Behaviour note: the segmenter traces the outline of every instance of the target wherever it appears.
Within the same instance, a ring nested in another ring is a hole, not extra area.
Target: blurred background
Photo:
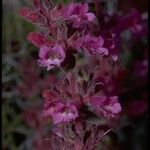
[[[18,10],[20,7],[31,6],[31,0],[2,0],[3,7],[2,30],[2,86],[2,141],[2,149],[5,150],[30,150],[28,149],[42,150],[42,141],[41,139],[43,134],[41,130],[48,131],[47,127],[43,127],[40,123],[41,119],[39,114],[42,110],[42,95],[41,97],[42,90],[49,86],[48,83],[52,83],[55,79],[54,72],[50,74],[40,68],[37,63],[38,51],[35,47],[26,40],[27,33],[37,29],[32,24],[26,21],[18,15]],[[145,29],[144,32],[132,35],[127,29],[123,29],[120,34],[121,38],[120,45],[120,68],[116,77],[116,82],[118,82],[120,91],[118,93],[123,110],[119,126],[114,134],[110,135],[113,140],[106,144],[114,146],[108,148],[111,150],[149,150],[148,147],[148,95],[147,82],[148,60],[147,26],[148,12],[147,8],[148,4],[148,0],[137,0],[139,1],[131,0],[132,1],[126,0],[92,0],[88,2],[92,11],[94,11],[94,4],[95,2],[110,15],[116,12],[123,13],[124,17],[129,15],[129,8],[136,8],[143,19],[142,25]],[[59,0],[54,2],[61,4],[69,2],[69,0]]]

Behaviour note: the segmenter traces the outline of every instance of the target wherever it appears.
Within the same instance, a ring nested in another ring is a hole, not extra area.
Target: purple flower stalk
[[[40,66],[47,67],[47,71],[48,71],[54,67],[56,66],[60,66],[60,64],[64,61],[65,57],[65,54],[62,46],[57,44],[51,48],[43,45],[44,46],[41,46],[39,54],[40,59],[38,61],[40,65]]]
[[[72,3],[68,5],[64,5],[53,7],[49,1],[45,6],[46,1],[33,0],[34,9],[24,8],[20,9],[20,14],[29,21],[34,23],[44,30],[29,33],[27,39],[33,44],[39,48],[39,57],[38,62],[40,66],[47,68],[47,72],[53,69],[59,68],[61,71],[60,77],[52,84],[51,84],[49,89],[44,90],[43,94],[44,104],[43,116],[51,120],[53,125],[52,130],[52,134],[50,135],[51,143],[51,149],[57,149],[57,145],[62,145],[62,149],[64,148],[70,149],[72,146],[76,150],[86,149],[93,150],[106,134],[113,128],[121,110],[121,106],[114,92],[113,95],[109,95],[106,91],[106,84],[100,80],[97,83],[97,77],[100,76],[97,68],[106,70],[103,64],[104,61],[110,62],[108,61],[114,62],[118,60],[118,50],[116,45],[114,33],[110,32],[109,30],[95,34],[90,26],[94,25],[96,17],[93,13],[89,12],[89,8],[87,3]],[[78,56],[82,53],[84,56],[83,61],[80,65]],[[105,123],[105,128],[101,127],[102,125],[100,122],[101,118]],[[75,63],[68,70],[67,66],[71,64],[72,60]],[[114,120],[112,125],[109,120]],[[90,61],[84,61],[85,60],[92,60]],[[65,148],[63,143],[65,143]]]

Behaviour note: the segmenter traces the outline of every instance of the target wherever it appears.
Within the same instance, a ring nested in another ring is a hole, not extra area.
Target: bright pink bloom
[[[116,96],[109,97],[103,96],[95,96],[91,98],[90,101],[91,106],[95,109],[98,114],[103,114],[104,117],[109,118],[113,118],[121,111],[121,107],[118,101],[118,97]]]
[[[77,4],[71,3],[71,4],[63,8],[62,11],[63,16],[65,19],[66,20],[67,20],[73,23],[73,27],[78,28],[82,26],[83,25],[87,24],[95,19],[95,15],[92,13],[88,13],[89,7],[88,8],[88,4],[84,3],[85,4]]]
[[[62,46],[58,44],[56,44],[56,45],[52,47],[48,47],[44,45],[45,46],[41,46],[39,54],[40,59],[38,61],[40,65],[40,66],[47,67],[47,69],[48,71],[53,68],[55,67],[53,66],[60,66],[62,62],[63,62],[65,58],[65,54],[64,50]]]

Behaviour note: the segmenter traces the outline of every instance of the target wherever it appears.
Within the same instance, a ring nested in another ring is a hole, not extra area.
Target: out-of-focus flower
[[[37,84],[39,84],[35,81],[39,80],[39,69],[37,64],[35,60],[29,59],[22,59],[19,63],[18,68],[20,72],[20,74],[22,78],[22,82],[19,83],[17,87],[17,91],[22,95],[22,97],[29,99],[33,96],[37,94],[39,91]],[[31,64],[33,65],[30,65]]]
[[[33,135],[30,135],[30,140],[32,149],[40,150],[43,149],[48,150],[47,145],[48,147],[47,143],[48,144],[44,137],[46,136],[45,130],[46,128],[47,122],[46,118],[43,117],[42,113],[42,109],[38,105],[35,105],[31,106],[24,111],[22,115],[23,119],[27,125],[33,129],[31,134]]]
[[[143,77],[141,78],[146,77],[147,77],[148,69],[148,61],[146,60],[142,60],[144,61],[136,61],[134,64],[134,75],[137,77]]]
[[[41,90],[43,90],[49,87],[49,85],[54,83],[56,80],[56,76],[53,74],[47,76],[46,75],[44,79],[40,76],[40,72],[39,68],[37,64],[37,61],[33,59],[23,59],[19,62],[18,67],[19,72],[20,70],[20,74],[22,79],[20,83],[18,84],[16,89],[22,97],[23,97],[27,100],[29,100],[33,97],[38,96],[41,92]],[[31,64],[33,65],[30,65]]]
[[[38,61],[40,65],[40,66],[47,67],[47,71],[48,71],[56,66],[60,66],[62,62],[63,62],[65,58],[65,54],[64,50],[62,46],[58,44],[54,45],[53,47],[41,46],[39,54],[40,59]]]
[[[39,106],[33,106],[29,108],[28,108],[24,111],[22,115],[24,120],[26,123],[28,125],[33,128],[40,129],[43,127],[44,127],[44,122],[45,118],[43,118],[42,113],[42,111],[41,111]]]
[[[116,25],[113,26],[111,30],[113,30],[111,31],[117,34],[120,34],[122,31],[129,30],[134,34],[138,33],[143,31],[142,20],[141,15],[137,9],[133,8],[132,8],[130,12],[127,14],[123,16],[119,16]]]

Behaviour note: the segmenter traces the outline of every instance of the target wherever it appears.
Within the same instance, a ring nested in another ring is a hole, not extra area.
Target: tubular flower
[[[53,68],[55,67],[53,66],[60,66],[62,62],[63,62],[65,58],[65,54],[64,50],[62,46],[58,44],[57,44],[52,47],[48,47],[44,45],[45,46],[41,46],[39,54],[40,59],[38,61],[40,65],[40,66],[47,67],[47,71],[48,71]]]
[[[87,24],[95,19],[95,15],[92,13],[88,13],[89,7],[88,9],[88,4],[84,3],[85,4],[79,4],[71,3],[70,5],[66,6],[62,9],[62,12],[64,19],[68,21],[73,23],[73,27],[76,28],[78,28],[82,26],[82,25],[86,25]]]
[[[94,37],[89,34],[88,34],[84,36],[79,38],[75,41],[74,46],[79,50],[83,49],[84,50],[90,54],[101,55],[99,54],[104,55],[108,55],[108,49],[102,46],[104,46],[104,40],[101,36],[97,37]]]
[[[104,117],[109,118],[113,118],[121,111],[121,107],[119,103],[118,102],[118,97],[116,96],[109,97],[103,96],[95,96],[91,98],[90,101],[90,105],[95,109],[98,114],[102,114]]]
[[[63,103],[60,101],[56,101],[58,102],[53,102],[45,105],[45,108],[43,113],[45,117],[52,117],[53,123],[56,124],[65,122],[69,122],[76,119],[78,116],[78,112],[75,105],[74,104],[70,102]]]

